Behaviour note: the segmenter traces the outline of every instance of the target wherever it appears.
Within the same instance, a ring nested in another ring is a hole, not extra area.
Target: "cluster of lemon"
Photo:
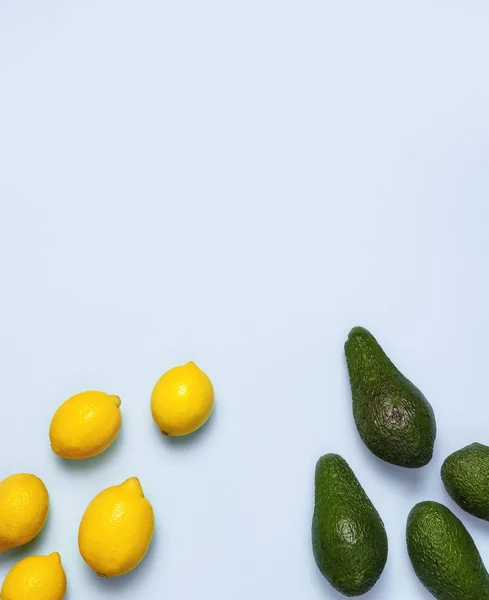
[[[144,496],[139,480],[134,476],[121,484],[101,491],[89,504],[81,520],[78,538],[80,554],[89,566],[101,577],[119,576],[131,571],[142,561],[152,540],[154,529],[153,507]],[[52,419],[49,433],[53,452],[66,459],[79,460],[94,457],[105,451],[117,439],[122,423],[120,397],[97,391],[89,391],[75,395],[60,406]],[[151,412],[156,423],[164,435],[178,436],[190,434],[202,426],[211,414],[214,402],[213,386],[207,375],[191,362],[170,370],[161,377],[154,388],[151,399]],[[49,507],[49,494],[44,484],[36,475],[21,473],[8,477],[0,482],[0,552],[23,545],[32,540],[42,529],[47,519]],[[0,592],[0,600],[62,600],[66,594],[67,580],[58,552],[45,556],[31,556],[19,561],[7,574]]]

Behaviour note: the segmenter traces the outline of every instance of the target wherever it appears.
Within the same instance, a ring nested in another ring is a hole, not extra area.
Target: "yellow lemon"
[[[0,600],[61,600],[65,597],[67,582],[65,573],[61,563],[61,559],[59,553],[53,553],[47,556],[33,556],[25,558],[16,564],[8,573],[3,583],[0,594]]]
[[[212,412],[214,401],[214,392],[212,383],[207,375],[193,362],[189,362],[184,365],[173,368],[165,373],[156,384],[152,393],[151,402],[151,409],[154,420],[164,435],[175,436],[181,436],[189,434],[200,428],[207,420]]]
[[[154,529],[154,518],[152,506],[144,496],[140,482],[135,476],[120,485],[107,488],[98,494],[87,507],[80,524],[78,539],[79,550],[83,558],[96,573],[104,578],[122,575],[131,571],[142,561],[152,540]]]
[[[122,420],[120,409],[121,402],[119,397],[98,391],[87,391],[78,394],[65,401],[57,410],[53,417],[50,427],[50,440],[53,451],[59,456],[70,459],[84,459],[96,456],[105,451],[116,439],[120,431]]]
[[[49,494],[44,484],[36,475],[22,473],[9,476],[0,483],[0,552],[25,544],[33,539],[42,529],[46,521],[49,508]]]

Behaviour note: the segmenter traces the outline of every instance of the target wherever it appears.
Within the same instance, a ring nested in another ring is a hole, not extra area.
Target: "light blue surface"
[[[69,579],[68,600],[104,599],[315,600],[340,598],[318,574],[310,550],[314,462],[323,452],[339,452],[349,461],[385,521],[391,546],[387,568],[368,600],[431,598],[414,577],[404,547],[406,514],[417,501],[438,498],[460,514],[443,491],[438,472],[446,454],[474,440],[489,443],[488,351],[489,85],[487,75],[489,8],[485,1],[241,1],[1,0],[0,7],[0,219],[1,292],[0,379],[0,478],[17,471],[32,471],[44,478],[53,499],[49,525],[28,553],[61,552]],[[436,410],[439,432],[433,463],[416,473],[382,464],[363,447],[353,425],[342,345],[350,328],[358,323],[371,329],[401,369],[424,391]],[[137,475],[156,511],[157,534],[144,564],[125,579],[100,580],[87,569],[77,553],[78,522],[89,500],[104,487]],[[124,424],[120,441],[98,461],[75,464],[60,462],[50,451],[47,432],[56,405],[72,394],[91,387],[121,395]],[[148,405],[152,386],[164,370],[194,359],[215,382],[217,408],[213,419],[200,434],[182,441],[163,440],[152,423]],[[463,516],[486,561],[489,565],[489,525]],[[16,552],[0,556],[0,577],[25,553]]]

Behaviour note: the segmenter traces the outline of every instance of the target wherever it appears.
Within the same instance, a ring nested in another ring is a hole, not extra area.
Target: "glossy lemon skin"
[[[20,473],[8,477],[0,482],[0,552],[28,543],[41,531],[47,519],[49,508],[49,496],[45,485],[36,475]]]
[[[8,573],[3,583],[0,594],[0,600],[61,600],[65,597],[67,584],[66,576],[58,553],[54,553],[47,556],[33,556],[25,558],[16,564]]]
[[[112,577],[125,574],[137,567],[144,557],[150,545],[154,531],[154,516],[151,504],[144,496],[140,481],[133,476],[120,485],[107,488],[98,494],[87,507],[80,524],[78,539],[79,550],[83,558],[96,573],[103,577]]]
[[[65,401],[57,410],[52,419],[49,433],[52,450],[58,455],[64,458],[78,460],[94,457],[105,451],[116,439],[121,428],[122,420],[120,408],[121,402],[119,397],[98,391],[88,391],[77,394]]]
[[[182,436],[192,433],[204,425],[213,410],[214,402],[214,391],[212,383],[208,376],[192,362],[175,367],[166,372],[158,381],[153,390],[151,398],[151,410],[153,418],[164,435],[173,436]]]

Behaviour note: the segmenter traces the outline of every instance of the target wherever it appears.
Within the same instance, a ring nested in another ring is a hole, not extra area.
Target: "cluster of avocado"
[[[354,418],[359,433],[366,446],[380,459],[401,467],[418,468],[427,464],[432,458],[436,432],[436,424],[433,409],[421,392],[395,367],[371,333],[358,326],[350,332],[345,348],[352,392]],[[327,454],[318,460],[315,478],[315,502],[312,530],[313,551],[318,568],[334,588],[346,596],[358,596],[370,591],[382,574],[388,556],[388,539],[382,519],[346,461],[338,454]],[[432,500],[416,504],[408,516],[406,534],[408,552],[414,571],[424,586],[439,600],[489,600],[489,576],[472,537],[460,520],[445,506]],[[489,521],[489,447],[475,443],[452,454],[444,462],[441,472],[442,480],[449,495],[465,512]]]

